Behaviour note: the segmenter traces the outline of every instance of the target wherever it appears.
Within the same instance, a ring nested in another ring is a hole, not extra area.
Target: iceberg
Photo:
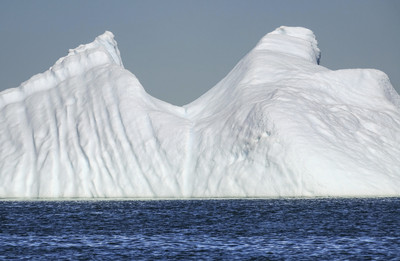
[[[400,196],[400,98],[384,72],[371,69],[350,69],[333,71],[319,65],[320,53],[314,33],[306,28],[282,26],[263,37],[253,49],[213,88],[193,102],[181,107],[164,102],[147,94],[135,75],[124,68],[113,34],[107,31],[90,43],[69,51],[68,55],[60,59],[46,72],[36,75],[16,88],[9,89],[0,93],[0,198],[175,198],[270,197],[329,197]]]

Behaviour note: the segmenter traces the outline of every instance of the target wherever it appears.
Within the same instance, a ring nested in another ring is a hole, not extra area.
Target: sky
[[[8,0],[0,0],[0,91],[17,86],[34,75],[45,71],[61,57],[67,55],[68,50],[93,41],[95,37],[107,30],[114,33],[125,68],[134,73],[148,93],[155,97],[176,105],[184,105],[194,100],[218,83],[255,44],[265,35],[281,25],[307,27],[315,33],[322,53],[321,65],[333,70],[353,68],[373,68],[381,70],[388,74],[395,89],[400,93],[400,1],[396,0],[306,0],[282,0],[272,1],[250,0],[144,0],[140,1],[70,0],[40,0],[36,1]]]

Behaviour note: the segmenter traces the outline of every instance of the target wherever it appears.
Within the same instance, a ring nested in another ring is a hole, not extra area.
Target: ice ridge
[[[316,39],[314,33],[310,30],[306,28],[298,27],[293,27],[281,26],[261,39],[257,45],[255,49],[271,50],[269,51],[278,52],[287,55],[292,55],[296,56],[301,57],[311,62],[319,64],[320,63],[321,53]]]
[[[0,109],[8,104],[22,101],[28,97],[38,92],[49,90],[65,80],[75,77],[80,74],[88,72],[93,67],[115,64],[123,68],[123,66],[114,36],[111,32],[106,31],[103,35],[98,36],[91,44],[82,45],[75,49],[69,51],[68,55],[58,60],[48,71],[34,76],[27,81],[21,84],[18,88],[14,88],[3,91],[0,96]]]

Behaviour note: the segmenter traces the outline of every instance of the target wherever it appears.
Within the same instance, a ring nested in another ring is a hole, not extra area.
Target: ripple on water
[[[265,258],[274,260],[323,259],[400,259],[400,198],[379,198],[377,199],[293,199],[235,200],[117,201],[0,201],[0,259],[95,259],[126,258],[135,259],[162,258],[185,259],[232,259]]]

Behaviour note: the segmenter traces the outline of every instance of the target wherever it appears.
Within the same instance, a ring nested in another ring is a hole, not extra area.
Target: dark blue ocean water
[[[231,259],[246,260],[250,259],[271,260],[377,260],[400,260],[400,198],[381,198],[379,199],[286,199],[264,200],[222,200],[100,201],[0,201],[0,260],[85,260],[89,259],[102,260],[181,259],[186,260]]]

